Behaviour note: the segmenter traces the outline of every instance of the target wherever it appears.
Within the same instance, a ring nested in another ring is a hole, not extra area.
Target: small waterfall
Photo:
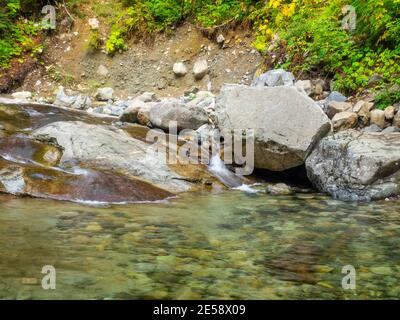
[[[222,183],[229,187],[234,188],[238,187],[242,185],[242,183],[241,179],[228,169],[224,163],[221,159],[218,154],[215,154],[211,157],[209,167],[210,172],[214,174]]]
[[[232,188],[244,191],[244,192],[253,193],[258,192],[253,189],[248,185],[244,184],[241,178],[228,169],[224,163],[219,156],[219,154],[214,154],[211,158],[209,166],[209,171],[216,177],[225,185]]]

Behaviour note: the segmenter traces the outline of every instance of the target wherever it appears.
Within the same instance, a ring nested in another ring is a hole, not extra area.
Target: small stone
[[[92,30],[98,30],[99,28],[99,20],[96,18],[90,18],[88,21],[89,25]]]
[[[328,104],[327,108],[327,112],[326,112],[329,118],[331,119],[338,113],[344,112],[349,110],[353,107],[352,106],[351,104],[346,102],[330,101]]]
[[[225,41],[225,39],[223,35],[221,34],[218,35],[216,40],[218,44],[222,45]]]
[[[98,101],[107,101],[112,99],[113,98],[113,94],[114,90],[112,88],[108,87],[103,87],[105,88],[99,88],[97,91],[95,96]]]
[[[327,98],[327,101],[328,103],[332,101],[343,102],[345,102],[347,99],[347,97],[346,97],[340,93],[336,91],[332,91]]]
[[[324,90],[325,83],[324,80],[320,79],[316,79],[318,80],[314,81],[313,92],[314,95],[319,95],[323,94]]]
[[[371,116],[370,123],[378,125],[381,129],[385,128],[386,123],[385,118],[385,113],[383,110],[375,109],[376,110],[372,110],[370,114]]]
[[[279,184],[271,185],[267,186],[266,192],[272,195],[288,195],[293,194],[291,187],[283,183],[277,183]]]
[[[96,73],[100,76],[107,76],[109,72],[107,68],[103,65],[100,65],[97,70]]]
[[[335,131],[343,130],[353,128],[355,127],[357,123],[358,117],[356,113],[352,112],[345,111],[345,112],[336,113],[332,120],[333,126]]]
[[[307,96],[310,96],[313,92],[312,88],[312,84],[310,80],[300,80],[295,83],[296,88],[300,90],[300,92],[304,92]]]
[[[186,65],[182,62],[178,62],[173,65],[173,71],[176,76],[181,77],[185,76],[186,75],[188,71]]]
[[[208,72],[208,65],[206,60],[205,59],[201,59],[201,60],[196,61],[193,68],[193,73],[196,80],[201,80]]]
[[[395,112],[395,108],[392,106],[387,107],[384,111],[385,113],[385,116],[386,120],[392,120],[394,118]]]
[[[148,102],[152,102],[157,101],[157,97],[155,93],[153,92],[144,92],[135,98],[135,100],[140,100],[146,103]]]
[[[252,83],[252,86],[260,87],[266,86],[270,87],[281,86],[293,86],[294,84],[295,78],[293,74],[282,69],[273,69],[275,70],[270,70],[265,73],[261,74],[258,78],[257,76]]]

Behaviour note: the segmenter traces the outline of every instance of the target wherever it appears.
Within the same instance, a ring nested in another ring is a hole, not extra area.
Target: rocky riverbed
[[[281,173],[304,166],[309,180],[318,191],[327,193],[338,199],[364,201],[395,198],[400,194],[400,114],[398,105],[391,106],[384,111],[374,108],[373,96],[361,99],[347,98],[337,92],[330,92],[323,81],[295,80],[291,73],[280,69],[270,71],[255,78],[251,86],[231,84],[224,85],[217,96],[207,91],[192,90],[177,98],[162,98],[151,92],[145,92],[135,97],[124,100],[115,100],[112,88],[102,87],[92,96],[60,88],[53,101],[46,102],[39,98],[32,100],[30,92],[16,92],[9,98],[0,98],[1,110],[1,153],[2,169],[0,177],[2,191],[14,194],[49,197],[58,199],[115,202],[150,201],[164,199],[186,191],[240,186],[240,183],[229,184],[209,169],[211,157],[200,164],[189,164],[181,159],[171,166],[168,162],[170,143],[161,156],[155,145],[145,139],[150,129],[161,130],[177,140],[176,154],[183,150],[182,144],[190,142],[197,147],[207,148],[199,137],[212,137],[215,131],[252,130],[254,135],[254,169]],[[250,177],[251,181],[265,182],[265,175]],[[222,157],[232,152],[222,144]],[[190,130],[195,136],[180,136],[186,130]],[[170,132],[170,123],[176,124],[176,132]],[[108,191],[96,192],[95,184]],[[230,167],[232,171],[240,164],[233,162]],[[109,185],[98,182],[109,181]],[[130,183],[134,188],[126,188]]]

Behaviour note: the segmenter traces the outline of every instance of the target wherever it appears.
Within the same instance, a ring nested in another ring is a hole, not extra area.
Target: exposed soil
[[[156,35],[152,41],[134,40],[129,41],[127,50],[112,57],[101,51],[94,52],[87,47],[90,34],[88,19],[94,16],[89,5],[83,9],[85,18],[81,19],[75,17],[75,22],[70,30],[51,37],[46,40],[46,53],[43,58],[44,63],[26,76],[20,90],[28,90],[44,97],[53,97],[55,89],[60,85],[81,91],[92,92],[98,87],[105,86],[113,87],[117,96],[124,98],[146,91],[156,92],[160,96],[177,96],[194,87],[201,89],[210,89],[214,92],[218,92],[223,83],[250,83],[261,60],[259,53],[252,48],[252,32],[246,27],[234,27],[224,32],[225,42],[224,48],[217,44],[215,35],[210,39],[204,36],[202,31],[187,22],[169,34]],[[192,74],[192,69],[195,61],[200,58],[206,58],[209,66],[209,74],[199,81],[195,80]],[[188,75],[178,79],[172,72],[173,64],[178,61],[184,61],[188,68]],[[108,28],[99,17],[101,22],[100,27],[100,33],[105,36]],[[101,65],[106,67],[107,75],[99,74],[98,70]]]

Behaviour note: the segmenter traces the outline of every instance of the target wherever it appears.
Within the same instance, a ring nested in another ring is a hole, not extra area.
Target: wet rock
[[[101,88],[97,89],[95,96],[98,101],[107,101],[112,100],[113,96],[113,94],[114,90],[112,88],[108,87],[103,87],[105,88]]]
[[[24,173],[24,169],[18,166],[12,165],[8,167],[4,167],[0,168],[0,191],[16,195],[23,193],[25,186]]]
[[[331,119],[338,113],[339,113],[351,110],[352,106],[350,103],[342,102],[332,101],[328,103],[326,112],[329,118]]]
[[[241,130],[248,129],[254,129],[255,141],[255,167],[276,171],[281,171],[301,165],[312,150],[315,144],[331,130],[331,123],[322,110],[317,106],[313,100],[300,93],[293,87],[250,87],[242,85],[229,85],[223,87],[217,99],[215,109],[216,123],[220,129],[237,129]]]
[[[110,169],[114,169],[136,178],[152,183],[157,186],[173,192],[180,192],[188,190],[192,185],[186,181],[179,175],[169,168],[163,155],[158,153],[156,147],[133,138],[123,131],[118,129],[112,129],[106,126],[96,125],[92,125],[77,121],[75,122],[56,122],[45,126],[35,131],[35,135],[40,134],[47,134],[57,139],[58,143],[65,149],[64,153],[61,159],[61,163],[67,163],[71,161],[78,161],[93,165],[97,168]]]
[[[345,102],[347,99],[347,97],[336,91],[332,91],[327,98],[327,103],[331,102],[332,101],[341,102]]]
[[[25,136],[17,137],[19,136],[9,136],[0,140],[0,155],[5,159],[17,159],[23,163],[31,163],[29,162],[39,163],[45,166],[54,166],[58,164],[61,158],[63,151],[62,147],[52,141],[46,141],[46,137],[41,136],[36,139],[32,139]]]
[[[334,197],[344,200],[358,200],[365,201],[382,199],[400,194],[400,133],[385,134],[373,133],[363,133],[353,130],[347,130],[322,139],[306,161],[306,168],[309,179],[320,191],[328,193]]]
[[[197,80],[201,80],[208,72],[208,65],[206,60],[205,59],[201,59],[196,61],[193,67],[193,74],[195,79]]]
[[[171,121],[176,121],[178,128],[178,130],[189,129],[195,130],[204,124],[208,123],[208,117],[202,108],[186,105],[176,100],[171,99],[156,104],[150,109],[149,118],[153,126],[164,130],[168,130]]]
[[[186,75],[188,71],[186,65],[182,62],[178,62],[173,65],[173,70],[174,74],[178,77],[182,77]]]
[[[370,114],[370,123],[378,125],[380,128],[384,129],[386,125],[385,114],[386,113],[382,110],[376,109],[374,110],[372,110]]]
[[[33,94],[29,91],[19,91],[21,92],[16,92],[12,93],[12,97],[15,99],[31,99],[32,95]]]
[[[271,185],[267,186],[266,191],[268,193],[274,195],[289,195],[294,193],[291,188],[291,187],[283,183],[277,183],[279,184]]]
[[[352,112],[345,111],[345,112],[336,113],[332,120],[333,126],[335,131],[343,130],[348,129],[354,128],[357,124],[358,117],[356,113]]]
[[[275,70],[271,70],[267,72],[262,74],[257,78],[253,81],[252,86],[260,87],[266,86],[270,87],[281,86],[293,86],[295,78],[293,74],[282,69],[277,69]]]

